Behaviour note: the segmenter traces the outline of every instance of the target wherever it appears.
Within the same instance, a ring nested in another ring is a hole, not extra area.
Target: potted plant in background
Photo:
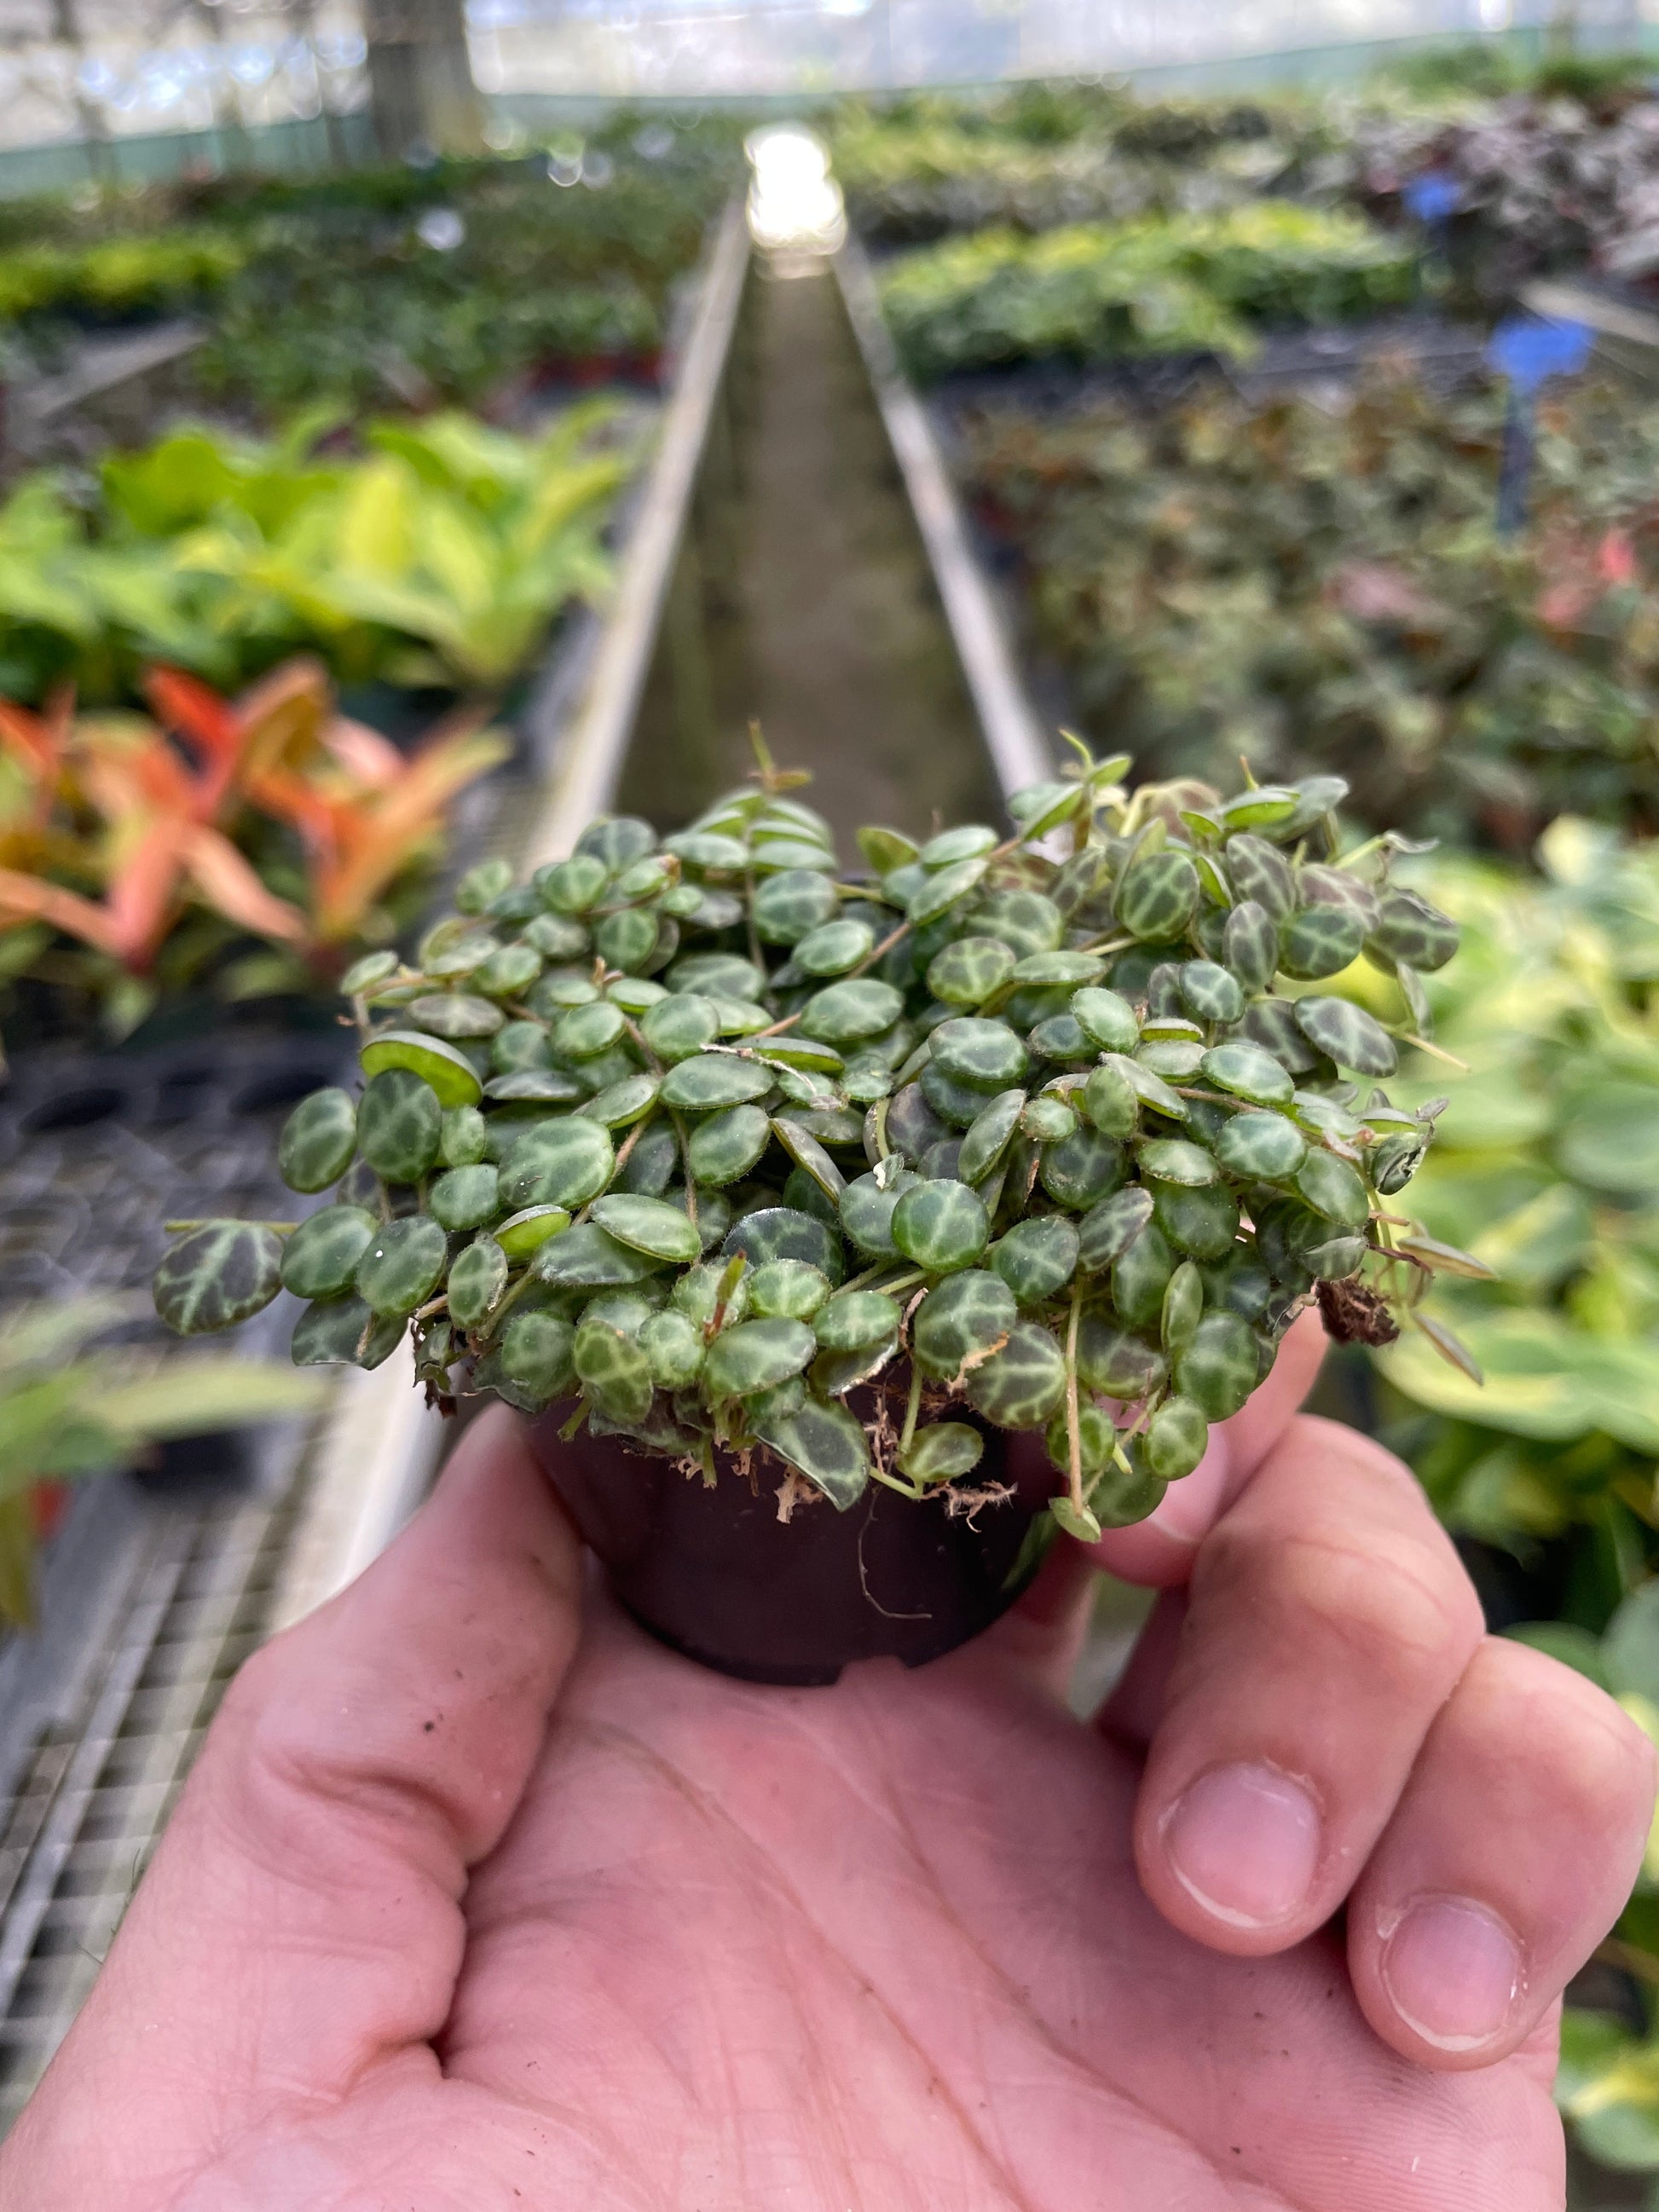
[[[1337,1334],[1383,1340],[1447,1255],[1392,1208],[1431,1139],[1439,1101],[1401,1111],[1373,1085],[1396,1068],[1396,1040],[1376,1017],[1322,985],[1364,953],[1392,974],[1418,1035],[1428,1014],[1418,976],[1451,957],[1455,927],[1418,895],[1390,884],[1389,838],[1334,864],[1337,779],[1219,798],[1200,786],[1122,787],[1126,758],[1095,763],[1083,750],[1078,775],[1018,794],[1012,836],[968,825],[916,843],[887,829],[860,833],[866,875],[844,876],[824,825],[773,767],[677,836],[624,817],[594,823],[571,855],[517,886],[501,861],[477,868],[410,963],[379,953],[344,978],[361,1033],[362,1092],[325,1089],[295,1109],[281,1146],[289,1187],[331,1199],[299,1224],[189,1223],[155,1277],[161,1316],[185,1334],[234,1326],[286,1288],[309,1301],[295,1329],[295,1359],[377,1365],[407,1336],[432,1394],[489,1390],[526,1414],[538,1455],[632,1611],[671,1644],[728,1671],[774,1680],[830,1680],[848,1658],[890,1652],[915,1663],[963,1641],[1006,1607],[1059,1528],[1085,1537],[1146,1516],[1266,1375],[1289,1321],[1316,1294]]]
[[[447,810],[457,793],[505,757],[507,743],[461,714],[408,757],[375,732],[340,714],[321,664],[296,657],[232,702],[179,670],[155,669],[147,682],[155,719],[111,714],[76,716],[67,692],[40,714],[0,700],[0,975],[32,986],[38,1015],[50,999],[54,1028],[94,1003],[106,1039],[129,1033],[163,997],[210,981],[234,999],[328,988],[356,949],[392,934],[407,895],[441,844]]]

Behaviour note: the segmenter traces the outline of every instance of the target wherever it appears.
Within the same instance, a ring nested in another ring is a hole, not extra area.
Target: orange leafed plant
[[[177,669],[152,670],[145,687],[155,716],[76,716],[69,696],[56,696],[40,714],[0,701],[0,762],[9,777],[0,812],[0,936],[24,924],[45,925],[95,951],[135,977],[151,975],[172,934],[193,908],[326,969],[339,949],[382,930],[380,902],[408,869],[432,854],[455,794],[504,756],[505,743],[469,718],[441,729],[408,758],[377,732],[340,714],[322,665],[301,657],[286,663],[233,702]],[[305,889],[302,899],[277,896],[251,857],[281,847],[283,829],[291,833]]]

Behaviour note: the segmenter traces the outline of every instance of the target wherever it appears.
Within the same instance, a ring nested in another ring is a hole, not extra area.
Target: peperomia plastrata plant
[[[412,1331],[417,1375],[434,1395],[489,1390],[528,1414],[570,1401],[569,1417],[715,1480],[718,1451],[783,1475],[782,1510],[816,1488],[844,1510],[874,1481],[915,1499],[975,1500],[985,1428],[1041,1431],[1057,1471],[1054,1519],[1084,1537],[1146,1516],[1265,1375],[1291,1318],[1316,1294],[1336,1334],[1386,1340],[1437,1263],[1459,1264],[1389,1208],[1429,1143],[1440,1101],[1407,1114],[1371,1085],[1396,1068],[1396,1040],[1370,1012],[1317,987],[1364,954],[1396,976],[1419,1031],[1427,1020],[1417,975],[1451,957],[1455,925],[1388,875],[1399,840],[1376,839],[1334,865],[1336,778],[1219,798],[1200,785],[1123,787],[1127,759],[1091,760],[1014,798],[1015,835],[962,826],[917,844],[885,828],[860,833],[866,873],[842,870],[824,821],[789,793],[803,778],[770,765],[685,831],[660,839],[640,819],[603,819],[524,885],[501,860],[475,867],[410,965],[378,952],[348,975],[364,1083],[303,1100],[283,1133],[280,1165],[294,1190],[333,1197],[300,1224],[189,1223],[155,1278],[161,1316],[185,1334],[234,1326],[286,1289],[309,1302],[294,1329],[295,1360],[378,1365]]]

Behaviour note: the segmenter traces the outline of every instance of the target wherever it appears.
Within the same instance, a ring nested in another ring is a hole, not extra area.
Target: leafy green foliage
[[[882,276],[882,304],[902,357],[921,379],[997,363],[1058,357],[1083,362],[1188,350],[1241,357],[1253,351],[1255,331],[1270,324],[1342,321],[1409,300],[1417,283],[1415,247],[1346,213],[1265,200],[1212,214],[1149,218],[1120,225],[1068,225],[1029,239],[1010,230],[990,230],[902,257]]]
[[[843,880],[827,828],[772,768],[663,845],[642,821],[603,820],[524,890],[493,863],[474,872],[408,963],[367,962],[353,975],[364,1090],[299,1107],[284,1147],[310,1189],[325,1159],[340,1176],[338,1197],[290,1235],[225,1223],[197,1231],[162,1267],[167,1309],[186,1328],[228,1322],[249,1304],[251,1256],[311,1297],[295,1356],[377,1363],[409,1315],[422,1373],[534,1410],[574,1395],[577,1417],[714,1478],[715,1451],[765,1452],[845,1508],[874,1480],[916,1498],[946,1490],[978,1464],[979,1424],[1043,1431],[1065,1488],[1055,1514],[1079,1534],[1146,1513],[1266,1372],[1282,1331],[1322,1281],[1340,1280],[1352,1311],[1382,1316],[1369,1275],[1411,1300],[1433,1263],[1405,1259],[1373,1211],[1372,1156],[1403,1182],[1434,1124],[1350,1079],[1396,1049],[1389,1028],[1348,995],[1274,996],[1273,980],[1226,967],[1230,875],[1248,876],[1286,916],[1355,911],[1372,931],[1395,914],[1437,956],[1454,926],[1425,903],[1398,906],[1386,843],[1334,866],[1308,855],[1342,787],[1328,779],[1224,802],[1202,788],[1124,790],[1122,762],[1085,758],[1077,775],[1015,799],[1016,834],[965,826],[916,848],[886,830],[860,841],[885,866],[859,884]],[[863,950],[828,983],[799,947],[843,928]]]
[[[1650,827],[1659,818],[1659,771],[1649,736],[1659,690],[1659,631],[1653,623],[1650,483],[1659,459],[1659,411],[1627,389],[1587,379],[1543,399],[1528,526],[1509,539],[1495,532],[1504,400],[1501,388],[1474,386],[1442,398],[1404,375],[1379,370],[1334,414],[1309,398],[1281,395],[1253,402],[1212,388],[1158,416],[1106,400],[1046,420],[1001,404],[966,418],[965,487],[999,536],[1021,556],[1030,644],[1064,668],[1079,727],[1134,747],[1160,775],[1224,781],[1243,753],[1264,784],[1323,769],[1346,778],[1356,817],[1368,824],[1525,851],[1547,821],[1564,811]],[[1230,923],[1289,973],[1313,977],[1341,966],[1352,925],[1321,902],[1270,952],[1261,916]],[[1282,926],[1273,882],[1235,869],[1230,888]]]
[[[333,417],[313,410],[278,439],[261,441],[204,428],[178,428],[143,450],[106,457],[94,500],[84,505],[53,471],[27,475],[0,508],[0,688],[31,701],[66,678],[96,701],[131,696],[143,661],[158,659],[224,685],[247,680],[299,646],[321,654],[339,678],[493,690],[520,670],[562,605],[601,592],[611,574],[599,535],[634,460],[610,402],[587,401],[536,435],[515,435],[458,412],[365,424],[361,453],[323,460],[312,449]]]
[[[317,1401],[316,1388],[283,1367],[245,1358],[172,1355],[159,1363],[152,1354],[99,1347],[95,1340],[131,1316],[124,1301],[86,1297],[74,1303],[18,1309],[0,1328],[0,1621],[27,1626],[33,1618],[34,1562],[40,1523],[37,1486],[54,1480],[87,1477],[131,1466],[155,1442],[307,1412]]]

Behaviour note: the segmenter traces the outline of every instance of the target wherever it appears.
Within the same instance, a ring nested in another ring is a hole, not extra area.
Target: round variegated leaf
[[[1152,1219],[1152,1199],[1151,1193],[1139,1185],[1129,1185],[1097,1204],[1085,1214],[1079,1226],[1079,1259],[1085,1273],[1094,1275],[1104,1273],[1124,1252]]]
[[[988,1218],[983,1200],[969,1186],[956,1181],[927,1181],[916,1183],[902,1194],[892,1215],[891,1234],[899,1251],[930,1273],[945,1273],[971,1266],[983,1250],[988,1236]]]
[[[911,1343],[916,1361],[925,1372],[946,1379],[956,1378],[968,1362],[981,1359],[1009,1337],[1018,1318],[1014,1296],[1000,1275],[977,1268],[954,1274],[929,1292],[916,1310],[911,1324]]]
[[[598,924],[593,932],[594,948],[609,967],[628,972],[642,970],[658,952],[661,933],[666,930],[672,940],[678,935],[672,922],[659,921],[654,915],[641,908],[632,908],[611,915]]]
[[[1124,1249],[1111,1267],[1112,1301],[1121,1318],[1133,1327],[1152,1322],[1160,1314],[1164,1293],[1175,1265],[1175,1259],[1159,1227],[1149,1223]]]
[[[1137,1091],[1119,1065],[1107,1063],[1097,1068],[1091,1074],[1082,1093],[1083,1109],[1089,1121],[1104,1134],[1121,1139],[1134,1133],[1139,1121],[1139,1102]]]
[[[1172,1121],[1183,1121],[1188,1118],[1187,1103],[1165,1079],[1138,1057],[1133,1059],[1121,1055],[1108,1054],[1102,1065],[1117,1072],[1129,1085],[1141,1104]]]
[[[1316,1148],[1310,1151],[1297,1176],[1297,1188],[1301,1197],[1314,1211],[1341,1228],[1351,1230],[1362,1228],[1370,1218],[1370,1200],[1364,1181],[1354,1167],[1327,1149]]]
[[[1263,993],[1270,987],[1277,968],[1279,942],[1277,924],[1265,907],[1253,900],[1244,900],[1228,915],[1222,933],[1221,953],[1223,963],[1247,993]]]
[[[343,1296],[310,1304],[295,1322],[289,1353],[295,1365],[352,1364],[369,1371],[383,1364],[402,1341],[407,1326],[404,1316],[378,1316],[361,1297]]]
[[[418,1028],[453,1042],[491,1037],[501,1028],[505,1018],[501,1008],[486,997],[460,993],[422,995],[410,1001],[405,1010],[409,1019]]]
[[[1197,1020],[1208,1024],[1230,1024],[1242,1018],[1245,1000],[1238,981],[1225,967],[1212,961],[1191,961],[1182,963],[1177,973],[1177,984],[1182,1002]]]
[[[451,1319],[463,1328],[476,1328],[486,1320],[506,1289],[508,1275],[507,1255],[494,1237],[481,1237],[459,1253],[450,1266],[447,1288]]]
[[[477,1164],[488,1159],[490,1149],[490,1130],[483,1115],[475,1107],[464,1107],[447,1110],[443,1116],[439,1154],[447,1167],[461,1167]]]
[[[560,915],[582,914],[594,906],[604,894],[609,878],[609,869],[597,855],[583,853],[538,870],[535,884],[545,905]]]
[[[967,824],[936,834],[915,855],[927,871],[933,872],[992,853],[1000,841],[995,831],[985,825]]]
[[[817,1347],[812,1330],[802,1322],[784,1317],[746,1322],[722,1332],[706,1350],[703,1375],[706,1389],[713,1401],[750,1397],[800,1373],[812,1358]]]
[[[1083,1315],[1078,1339],[1078,1366],[1080,1379],[1089,1389],[1126,1403],[1134,1402],[1156,1392],[1163,1385],[1167,1371],[1166,1362],[1158,1350],[1097,1310]]]
[[[1055,903],[1042,893],[1022,888],[996,890],[981,899],[971,915],[975,933],[1000,940],[1019,958],[1058,949],[1064,939],[1066,919]]]
[[[1339,1066],[1362,1074],[1380,1077],[1393,1074],[1398,1066],[1398,1052],[1393,1040],[1369,1012],[1345,1000],[1330,997],[1308,997],[1294,1002],[1294,1017],[1304,1036]]]
[[[362,1207],[342,1203],[324,1207],[307,1218],[283,1243],[281,1261],[282,1286],[307,1301],[337,1297],[351,1288],[358,1262],[377,1226],[376,1217]]]
[[[840,902],[834,882],[828,875],[811,868],[789,868],[770,875],[756,890],[751,909],[757,932],[764,943],[793,945],[836,918]]]
[[[1202,1458],[1208,1439],[1208,1424],[1202,1408],[1192,1399],[1176,1395],[1167,1400],[1153,1416],[1146,1430],[1144,1449],[1147,1468],[1162,1481],[1178,1480],[1194,1471]]]
[[[1224,1420],[1239,1411],[1256,1386],[1260,1373],[1260,1359],[1255,1334],[1240,1316],[1225,1311],[1206,1313],[1174,1362],[1173,1375],[1180,1395],[1192,1401],[1208,1420]]]
[[[1106,965],[1101,955],[1063,949],[1030,956],[1018,962],[1009,980],[1020,986],[1081,986],[1095,984]]]
[[[856,1352],[883,1344],[896,1332],[902,1316],[895,1300],[874,1291],[849,1291],[835,1294],[812,1316],[815,1336],[825,1350],[836,1352]]]
[[[920,1092],[935,1115],[946,1125],[965,1130],[976,1120],[987,1103],[988,1091],[948,1073],[941,1065],[931,1060],[922,1069],[919,1084]]]
[[[386,1072],[406,1072],[426,1082],[443,1108],[477,1104],[483,1087],[477,1070],[461,1050],[443,1040],[413,1031],[380,1031],[362,1046],[358,1057],[366,1074],[376,1079]]]
[[[898,1020],[903,1011],[902,995],[893,985],[867,977],[830,984],[813,995],[802,1011],[799,1025],[803,1034],[842,1048],[881,1036]]]
[[[1315,905],[1301,908],[1280,924],[1278,965],[1283,974],[1299,980],[1315,980],[1339,973],[1358,957],[1365,936],[1360,918],[1350,910],[1333,905]]]
[[[839,1211],[844,1231],[860,1251],[875,1257],[895,1257],[898,1251],[892,1235],[892,1218],[900,1196],[919,1179],[911,1171],[904,1170],[884,1185],[873,1172],[850,1182],[839,1198]]]
[[[1293,1176],[1307,1154],[1307,1142],[1292,1121],[1272,1111],[1250,1111],[1232,1115],[1217,1139],[1215,1158],[1230,1173],[1247,1180],[1276,1183]]]
[[[1019,1126],[1024,1134],[1036,1144],[1057,1144],[1073,1134],[1080,1124],[1076,1109],[1062,1097],[1047,1093],[1030,1101],[1020,1118]]]
[[[1123,1146],[1093,1127],[1079,1127],[1070,1135],[1042,1149],[1039,1173],[1042,1188],[1057,1204],[1073,1211],[1082,1211],[1108,1194],[1122,1182],[1127,1170]]]
[[[758,965],[732,952],[690,953],[677,960],[666,972],[667,986],[674,994],[695,994],[719,1000],[753,1001],[765,988],[765,976]]]
[[[550,1033],[541,1021],[517,1020],[506,1024],[495,1036],[489,1048],[490,1066],[499,1074],[552,1069],[552,1046]],[[562,1095],[572,1095],[577,1087],[573,1083]]]
[[[392,1068],[374,1076],[366,1088],[357,1112],[357,1141],[362,1157],[383,1181],[415,1183],[431,1169],[437,1158],[442,1131],[442,1108],[434,1090],[419,1076],[405,1068]]]
[[[1029,1059],[1024,1044],[1006,1022],[958,1016],[939,1024],[931,1036],[932,1064],[959,1081],[990,1093],[1019,1083],[1028,1069]]]
[[[1176,848],[1167,848],[1136,857],[1126,872],[1117,890],[1116,914],[1123,927],[1141,941],[1163,943],[1176,939],[1188,927],[1199,906],[1201,888],[1191,855]]]
[[[796,965],[806,974],[818,978],[842,975],[857,966],[872,951],[876,941],[874,931],[866,921],[846,920],[830,922],[811,932],[795,945],[793,957]]]
[[[1085,1399],[1077,1407],[1077,1438],[1079,1469],[1085,1483],[1099,1476],[1111,1459],[1116,1438],[1116,1428],[1106,1411]],[[1062,1473],[1069,1473],[1072,1450],[1071,1419],[1064,1404],[1051,1418],[1043,1439],[1051,1463]]]
[[[770,1141],[772,1124],[763,1107],[741,1103],[708,1115],[690,1133],[687,1150],[693,1175],[698,1182],[719,1188],[741,1179],[760,1161]]]
[[[705,1047],[715,1042],[720,1032],[720,1018],[713,1000],[700,994],[689,992],[667,997],[648,1008],[641,1018],[641,1031],[646,1043],[658,1059],[669,1065],[694,1059]]]
[[[1360,922],[1363,937],[1376,927],[1380,914],[1378,895],[1374,887],[1344,868],[1310,864],[1297,871],[1298,894],[1303,906],[1336,908],[1351,914]]]
[[[1248,1009],[1242,1026],[1244,1037],[1260,1046],[1293,1075],[1298,1077],[1314,1073],[1321,1065],[1321,1055],[1298,1026],[1296,1005],[1287,1000],[1267,999],[1255,1001]]]
[[[575,1331],[573,1349],[574,1369],[586,1395],[611,1419],[624,1425],[638,1425],[648,1416],[654,1389],[649,1358],[641,1342],[622,1329],[586,1316]],[[503,1365],[516,1328],[521,1323],[515,1318],[503,1339]],[[548,1317],[532,1314],[521,1319],[532,1322]]]
[[[629,1194],[611,1194],[594,1200],[590,1218],[609,1234],[629,1247],[665,1261],[690,1265],[700,1257],[701,1245],[697,1232],[683,1211],[658,1199]]]
[[[1458,948],[1457,924],[1413,891],[1395,887],[1384,893],[1379,900],[1376,922],[1370,933],[1370,941],[1380,951],[1421,973],[1431,973],[1446,964]]]
[[[1218,1088],[1258,1106],[1282,1106],[1290,1103],[1294,1087],[1291,1076],[1272,1053],[1246,1038],[1236,1038],[1206,1051],[1200,1064],[1201,1074]]]
[[[797,1409],[784,1414],[756,1417],[755,1430],[764,1443],[822,1491],[837,1509],[845,1511],[859,1501],[870,1479],[871,1465],[867,1437],[862,1426],[843,1407],[807,1396]]]
[[[1419,1129],[1395,1133],[1379,1142],[1369,1155],[1369,1171],[1376,1191],[1383,1197],[1393,1196],[1406,1187],[1424,1158],[1427,1141],[1425,1133]]]
[[[1017,1088],[1006,1091],[994,1097],[970,1123],[962,1141],[957,1172],[962,1181],[977,1184],[994,1170],[1003,1157],[1019,1121],[1027,1097],[1024,1091]]]
[[[283,1182],[291,1189],[307,1194],[323,1190],[339,1180],[349,1166],[356,1148],[356,1106],[349,1094],[341,1089],[331,1087],[316,1091],[298,1103],[286,1120],[278,1144],[278,1166]]]
[[[408,1315],[428,1299],[443,1273],[447,1256],[447,1243],[443,1230],[431,1218],[416,1215],[378,1225],[362,1254],[355,1275],[355,1289],[376,1313],[392,1316]]]
[[[972,1007],[982,1004],[1007,980],[1017,961],[1013,950],[996,938],[972,935],[949,945],[933,959],[927,970],[927,986],[934,997],[948,1005]]]
[[[1178,1264],[1167,1284],[1161,1308],[1159,1334],[1165,1352],[1174,1356],[1194,1334],[1204,1307],[1204,1285],[1198,1267],[1188,1259]]]
[[[536,1310],[514,1316],[504,1331],[498,1355],[501,1374],[530,1401],[542,1406],[570,1392],[575,1381],[574,1347],[575,1333],[568,1321],[550,1312]]]
[[[459,1231],[480,1227],[489,1222],[499,1210],[498,1173],[495,1167],[483,1164],[447,1170],[433,1182],[428,1194],[428,1206],[434,1219],[447,1231]]]
[[[1237,897],[1261,908],[1276,922],[1284,921],[1293,910],[1297,902],[1295,875],[1281,854],[1261,836],[1248,833],[1231,836],[1224,850],[1224,862]]]
[[[1096,1048],[1073,1015],[1066,1012],[1050,1016],[1038,1022],[1029,1032],[1028,1042],[1034,1055],[1048,1060],[1083,1064],[1093,1060]]]
[[[831,1204],[838,1198],[847,1179],[816,1136],[797,1121],[778,1117],[773,1121],[773,1128],[785,1151]]]
[[[523,938],[547,959],[562,962],[580,958],[588,951],[590,940],[586,929],[573,921],[549,914],[538,915],[525,926]]]
[[[1065,1395],[1066,1385],[1066,1360],[1059,1345],[1049,1332],[1034,1322],[1016,1322],[1006,1346],[971,1369],[964,1382],[965,1393],[976,1410],[1000,1428],[1028,1429],[1042,1427]]]
[[[350,997],[369,993],[374,986],[396,975],[401,964],[395,951],[382,951],[367,954],[349,967],[340,979],[339,988],[343,996]]]
[[[601,1124],[588,1119],[571,1116],[540,1122],[514,1140],[501,1163],[500,1191],[501,1205],[512,1211],[550,1203],[575,1209],[605,1191],[614,1171],[615,1152],[609,1133]]]
[[[1218,1170],[1212,1157],[1202,1147],[1183,1139],[1154,1139],[1140,1145],[1137,1156],[1139,1169],[1146,1176],[1167,1182],[1198,1187],[1218,1182]]]
[[[1132,1051],[1139,1040],[1139,1024],[1132,1005],[1115,990],[1089,986],[1074,993],[1069,1002],[1069,1010],[1091,1042],[1104,1051],[1121,1053]]]
[[[1058,1296],[1072,1280],[1079,1256],[1079,1229],[1062,1215],[1031,1216],[1013,1224],[1001,1238],[991,1255],[991,1265],[1020,1305],[1030,1307],[1044,1304]]]
[[[814,1215],[785,1206],[764,1206],[749,1213],[732,1226],[724,1243],[727,1256],[741,1253],[754,1268],[777,1259],[800,1260],[817,1268],[834,1285],[841,1281],[846,1270],[841,1242],[833,1229]]]
[[[641,1120],[655,1103],[659,1088],[659,1078],[639,1073],[607,1086],[576,1109],[582,1116],[597,1121],[610,1129],[627,1127]]]
[[[1219,1260],[1231,1249],[1239,1230],[1240,1207],[1222,1183],[1200,1188],[1160,1183],[1153,1185],[1154,1221],[1171,1246],[1201,1261]]]
[[[783,1317],[811,1322],[830,1296],[830,1285],[827,1275],[811,1264],[794,1258],[767,1261],[755,1268],[750,1279],[750,1310],[759,1318]]]
[[[612,1002],[603,999],[568,1010],[553,1024],[552,1047],[563,1061],[579,1061],[591,1058],[615,1045],[625,1032],[626,1018],[622,1010]]]
[[[974,892],[986,874],[988,862],[982,855],[962,860],[927,876],[913,894],[907,905],[907,917],[915,927],[921,927],[950,911]]]
[[[900,1462],[902,1471],[917,1484],[930,1486],[954,1480],[971,1472],[982,1456],[984,1440],[978,1431],[963,1422],[939,1422],[918,1429]]]
[[[538,1280],[562,1288],[603,1289],[629,1286],[646,1279],[665,1263],[654,1255],[641,1252],[610,1236],[593,1222],[574,1224],[544,1243],[534,1255],[531,1270]]]
[[[157,1313],[170,1329],[185,1335],[212,1333],[237,1325],[269,1304],[281,1286],[282,1241],[275,1231],[260,1224],[217,1219],[188,1233],[167,1253],[154,1279],[154,1298]]]
[[[658,1389],[678,1390],[690,1387],[702,1371],[705,1347],[700,1332],[682,1313],[670,1310],[653,1314],[640,1330],[640,1345],[646,1356],[652,1381]]]

